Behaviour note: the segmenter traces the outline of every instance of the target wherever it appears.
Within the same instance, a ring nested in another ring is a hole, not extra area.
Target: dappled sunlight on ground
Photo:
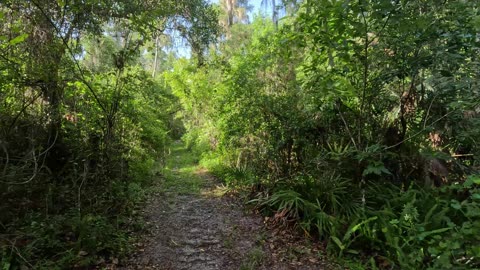
[[[225,195],[230,189],[222,183],[219,183],[218,179],[217,179],[209,173],[208,169],[204,168],[205,167],[198,166],[196,170],[194,172],[195,175],[205,180],[204,185],[204,186],[201,190],[201,195],[208,197],[221,197]]]
[[[229,190],[226,186],[222,185],[218,185],[214,187],[216,188],[201,189],[201,195],[208,197],[223,197]]]

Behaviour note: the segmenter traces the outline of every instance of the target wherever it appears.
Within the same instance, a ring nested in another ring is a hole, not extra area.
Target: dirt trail
[[[196,167],[189,167],[191,162],[184,162],[186,153],[181,148],[172,154],[177,154],[173,168],[167,176],[163,185],[164,192],[152,199],[145,211],[148,222],[151,226],[150,233],[138,251],[123,269],[170,269],[180,270],[184,269],[207,270],[219,269],[223,270],[238,269],[325,269],[322,263],[312,258],[311,248],[307,253],[299,252],[300,257],[295,255],[284,258],[287,253],[278,250],[286,247],[270,239],[275,239],[272,233],[264,230],[263,220],[260,216],[246,213],[243,207],[236,199],[223,195],[221,184],[207,172]],[[302,256],[309,258],[306,263],[302,261]]]

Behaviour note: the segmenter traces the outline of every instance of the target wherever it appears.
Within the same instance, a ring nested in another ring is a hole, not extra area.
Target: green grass
[[[204,179],[197,173],[200,169],[198,163],[199,159],[194,153],[186,149],[185,145],[181,142],[177,142],[172,145],[171,152],[166,161],[166,165],[162,172],[164,176],[164,182],[161,184],[164,191],[180,195],[193,194],[200,194]]]
[[[254,247],[247,253],[246,258],[240,267],[240,270],[252,270],[256,269],[261,265],[265,258],[265,254],[263,250],[259,247]]]

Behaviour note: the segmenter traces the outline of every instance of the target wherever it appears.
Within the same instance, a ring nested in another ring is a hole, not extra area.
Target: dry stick
[[[57,129],[55,136],[55,137],[52,143],[46,150],[39,154],[39,156],[40,158],[43,154],[44,156],[42,160],[42,163],[40,167],[40,169],[45,168],[50,174],[51,176],[52,172],[48,167],[49,166],[45,166],[45,164],[47,157],[46,153],[52,149],[56,142],[58,137],[59,132]],[[51,135],[49,135],[48,141],[50,141]]]
[[[422,129],[411,136],[395,144],[384,148],[383,150],[387,150],[395,147],[403,143],[416,137],[422,133],[427,129],[425,128]],[[459,109],[455,109],[447,113],[436,120],[429,125],[428,127],[432,127],[434,124],[438,122],[444,118],[457,111]]]
[[[38,164],[35,154],[35,149],[32,150],[32,155],[34,162],[34,173],[29,180],[25,181],[26,182],[18,183],[19,184],[26,184],[32,181],[37,176],[38,170]]]
[[[467,157],[474,156],[474,154],[454,154],[450,156],[454,157]]]
[[[45,150],[38,155],[40,156],[45,154],[51,149],[52,149],[55,144],[58,137],[58,132],[59,134],[58,130],[57,130],[54,140],[50,146]]]
[[[25,159],[25,161],[32,160],[34,160],[33,161],[35,165],[34,170],[34,174],[27,180],[23,182],[18,183],[16,182],[12,182],[0,181],[1,183],[15,185],[21,185],[26,184],[30,182],[37,176],[39,169],[37,158],[35,154],[35,148],[33,148],[32,151],[32,158],[30,159]],[[47,149],[42,152],[38,154],[38,158],[45,154],[51,149],[52,149],[55,144],[58,137],[58,130],[57,132],[54,139],[54,140],[50,146]],[[40,169],[44,168],[44,165],[45,159],[44,159],[41,166],[40,165]],[[5,167],[3,177],[5,177],[7,167]],[[7,158],[8,156],[8,151],[7,153]],[[7,163],[8,165],[8,161],[7,159]]]
[[[18,119],[24,111],[38,99],[42,94],[40,92],[37,96],[32,99],[32,100],[22,107],[22,109],[17,113],[12,122],[9,126],[7,130],[7,134],[9,134],[11,130],[17,121]]]
[[[434,101],[435,101],[436,97],[440,94],[436,94],[438,95],[435,95],[430,103],[427,111],[425,117],[424,122],[423,129],[426,129],[426,126],[430,111]]]
[[[15,242],[14,242],[7,240],[8,241],[9,241],[12,247],[12,252],[13,250],[16,254],[18,256],[31,268],[33,268],[33,265],[23,257],[21,253],[16,246],[16,240],[15,238]]]
[[[338,108],[337,108],[339,112],[341,118],[344,124],[348,134],[356,150],[359,150],[355,142],[353,135],[350,130],[346,122],[340,109]]]
[[[1,182],[4,183],[14,185],[21,185],[26,184],[30,182],[35,179],[38,173],[38,165],[37,158],[35,154],[35,149],[32,149],[32,158],[34,162],[34,172],[32,176],[27,180],[23,182],[18,183],[14,182]]]
[[[157,35],[155,39],[155,49],[154,64],[152,74],[152,78],[156,78],[155,77],[157,71],[158,57],[158,50],[159,36]]]
[[[78,193],[77,197],[78,203],[78,211],[80,214],[81,210],[81,195],[82,189],[84,185],[87,180],[88,170],[88,165],[86,160],[84,163],[84,170],[81,183],[80,184],[78,188]]]

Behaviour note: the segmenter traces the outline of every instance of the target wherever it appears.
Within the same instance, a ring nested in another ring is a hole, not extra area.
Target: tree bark
[[[155,40],[155,53],[153,66],[152,77],[155,78],[157,69],[158,61],[158,43],[159,37],[157,36]]]

